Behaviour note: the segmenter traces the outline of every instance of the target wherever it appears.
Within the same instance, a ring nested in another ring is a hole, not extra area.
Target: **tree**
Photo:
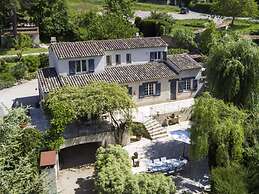
[[[132,17],[133,17],[134,14],[133,7],[136,0],[105,0],[105,5],[104,7],[108,14],[111,14],[124,17],[124,18],[128,19]]]
[[[236,166],[231,166],[229,167],[219,167],[212,170],[211,184],[212,188],[212,194],[248,194],[246,182],[245,180],[246,176],[244,171],[242,167]]]
[[[57,91],[50,93],[45,100],[44,105],[47,111],[50,115],[52,117],[51,122],[51,128],[48,132],[48,138],[50,142],[50,147],[54,148],[58,148],[62,142],[64,127],[69,124],[73,121],[85,118],[87,115],[91,114],[99,116],[103,114],[108,114],[111,119],[115,137],[116,141],[120,144],[122,142],[123,136],[126,133],[131,122],[131,108],[134,108],[134,104],[131,97],[129,96],[126,88],[114,83],[96,82],[97,83],[92,83],[84,87],[65,87]]]
[[[220,34],[217,30],[216,26],[214,22],[209,22],[209,23],[205,31],[203,31],[200,35],[200,48],[203,54],[209,54],[211,47],[212,47],[218,42],[220,38]]]
[[[27,127],[24,127],[24,124],[29,122],[29,118],[26,114],[26,109],[20,108],[10,110],[9,114],[3,118],[3,121],[0,125],[0,143],[1,147],[0,152],[0,193],[46,193],[47,188],[44,188],[43,183],[45,180],[44,175],[40,175],[38,168],[38,162],[39,150],[41,147],[41,136],[40,132],[36,129]]]
[[[252,17],[257,15],[258,11],[258,6],[255,0],[216,0],[214,7],[216,13],[220,14],[220,15],[232,17],[232,27],[234,24],[235,18],[241,16],[247,16]]]
[[[244,135],[244,130],[246,115],[243,111],[234,106],[229,104],[225,104],[222,100],[218,100],[213,98],[206,92],[204,95],[196,100],[193,110],[192,118],[193,124],[191,128],[191,153],[192,157],[196,159],[200,159],[208,155],[209,164],[210,168],[213,167],[226,167],[233,163],[238,163],[242,159],[243,149],[243,144],[245,140]]]
[[[80,18],[75,22],[75,26],[79,26],[78,32],[80,33],[76,36],[78,36],[80,40],[99,40],[108,39],[129,38],[135,36],[137,29],[126,19],[119,15],[111,14],[107,14],[101,15],[93,13],[87,13]]]
[[[195,49],[197,46],[194,40],[195,39],[195,35],[192,30],[181,28],[177,29],[174,29],[172,32],[172,36],[175,43],[175,45],[177,48],[181,48],[191,50]]]
[[[95,165],[95,183],[98,193],[103,194],[148,194],[152,193],[171,194],[175,193],[175,186],[173,182],[171,177],[167,177],[162,174],[155,174],[153,175],[144,173],[136,175],[133,175],[131,171],[131,166],[128,154],[121,146],[114,146],[110,145],[107,149],[99,148],[97,152],[97,159]]]
[[[249,41],[240,40],[238,41],[222,42],[213,47],[209,55],[207,65],[207,77],[210,90],[213,96],[224,100],[228,102],[232,102],[236,105],[250,109],[252,109],[257,102],[259,93],[258,89],[259,83],[259,51],[256,45]]]

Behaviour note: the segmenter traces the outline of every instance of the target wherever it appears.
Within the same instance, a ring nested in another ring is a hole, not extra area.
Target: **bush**
[[[49,66],[49,62],[48,55],[46,54],[41,54],[37,57],[39,57],[39,68],[49,67],[47,66]]]
[[[191,2],[189,5],[189,8],[193,11],[195,11],[201,13],[213,14],[213,4],[211,3],[202,2],[194,3]]]
[[[15,49],[19,50],[20,49],[27,48],[31,48],[33,46],[33,42],[30,36],[26,34],[19,34],[15,42]]]
[[[143,137],[149,139],[151,139],[150,135],[143,124],[142,123],[134,122],[129,126],[129,129],[133,134],[134,135],[138,137]]]
[[[3,37],[3,41],[2,46],[5,50],[6,49],[14,48],[16,44],[15,38],[11,35],[5,35]]]
[[[179,54],[188,53],[190,52],[186,49],[178,48],[171,48],[168,50],[168,54],[170,55]]]
[[[5,60],[1,59],[0,60],[0,73],[5,72],[7,71],[8,67],[8,66]]]
[[[23,63],[28,67],[28,71],[32,73],[33,72],[37,71],[40,65],[40,61],[38,56],[27,56],[22,58],[22,63]]]
[[[97,159],[95,165],[95,183],[98,193],[113,194],[148,194],[152,193],[171,194],[175,193],[175,186],[171,178],[172,177],[167,177],[161,174],[157,174],[153,175],[149,174],[144,174],[133,175],[131,171],[131,167],[129,158],[127,152],[120,146],[114,146],[110,145],[107,149],[99,148],[97,152]]]
[[[11,73],[7,72],[5,73],[1,73],[0,76],[0,89],[7,88],[13,86],[15,84],[16,80],[12,75]]]
[[[172,37],[174,42],[175,42],[175,48],[179,48],[186,49],[190,50],[190,51],[196,48],[197,48],[197,46],[195,42],[195,36],[194,32],[188,29],[180,28],[179,29],[175,29],[172,33]]]
[[[18,80],[23,79],[26,74],[28,70],[28,67],[23,63],[18,63],[13,67],[12,68],[12,75]]]
[[[242,169],[241,167],[232,167],[230,166],[225,168],[223,167],[219,167],[212,170],[212,181],[211,179],[212,193],[215,194],[246,194],[248,193],[246,188],[245,179],[245,174]]]

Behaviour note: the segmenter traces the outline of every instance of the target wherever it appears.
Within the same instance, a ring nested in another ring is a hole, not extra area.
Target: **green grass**
[[[242,34],[246,35],[253,34],[259,35],[259,23],[251,22],[253,21],[243,20],[236,20],[233,27],[229,27],[229,29],[227,30],[234,32],[239,33],[237,34]]]
[[[206,19],[189,19],[185,20],[176,20],[174,25],[173,28],[182,28],[189,29],[195,31],[206,27],[206,25],[208,22],[208,20]]]
[[[46,52],[49,50],[45,48],[27,48],[21,53],[26,54],[35,53],[42,52]],[[8,50],[2,49],[0,49],[0,56],[3,55],[15,55],[20,52],[18,51],[20,50],[16,50],[13,48]]]
[[[84,12],[92,11],[96,12],[97,11],[101,11],[103,7],[104,3],[104,0],[66,0],[66,3],[70,13]],[[135,10],[150,11],[169,12],[179,12],[180,10],[178,7],[169,5],[163,5],[148,3],[136,3],[134,7]]]

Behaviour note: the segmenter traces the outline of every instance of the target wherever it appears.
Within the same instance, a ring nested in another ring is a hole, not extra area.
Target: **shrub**
[[[180,28],[178,29],[173,30],[172,35],[173,39],[175,43],[175,47],[177,48],[181,48],[185,49],[192,50],[196,48],[197,48],[197,46],[195,42],[195,36],[194,32],[188,29]]]
[[[33,46],[33,42],[30,36],[26,34],[19,34],[15,42],[15,47],[17,50],[20,49],[27,48],[31,48]]]
[[[5,60],[1,59],[0,60],[0,74],[2,72],[6,72],[8,67],[8,66]]]
[[[171,48],[168,50],[168,54],[170,55],[179,54],[188,53],[190,52],[186,49],[178,48]]]
[[[127,152],[120,146],[114,146],[110,145],[107,149],[99,148],[97,152],[97,159],[95,165],[95,183],[98,193],[113,194],[147,194],[152,193],[171,194],[175,193],[175,186],[171,178],[172,177],[167,177],[162,174],[156,174],[154,175],[142,173],[144,174],[133,175],[131,171],[131,167],[129,158]]]
[[[1,73],[0,76],[0,89],[6,88],[10,87],[14,85],[16,81],[14,77],[13,77],[11,73],[7,72],[5,73]]]
[[[4,35],[3,38],[3,42],[2,47],[6,49],[14,48],[16,43],[14,37],[11,35]]]
[[[41,54],[37,57],[39,57],[39,68],[42,68],[50,66],[49,65],[48,55],[46,54]]]
[[[211,3],[202,2],[194,3],[191,2],[189,5],[189,8],[193,11],[195,11],[201,13],[213,14],[213,4]]]
[[[37,71],[40,65],[40,61],[38,56],[27,56],[22,58],[22,63],[24,63],[28,68],[28,70],[29,72],[33,72]]]
[[[12,67],[12,75],[18,80],[23,79],[26,74],[27,70],[28,72],[28,67],[23,63],[17,63],[16,65]]]
[[[230,166],[225,168],[223,167],[219,167],[212,170],[212,176],[211,180],[212,192],[214,194],[248,194],[245,182],[245,174],[242,169],[241,167],[232,167]]]
[[[129,129],[133,134],[134,135],[138,137],[144,137],[150,139],[151,139],[150,135],[143,124],[142,123],[134,122],[129,126]]]

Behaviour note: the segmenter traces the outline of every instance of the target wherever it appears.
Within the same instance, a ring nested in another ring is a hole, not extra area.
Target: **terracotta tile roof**
[[[39,81],[40,87],[44,93],[47,93],[58,88],[57,86],[61,87],[66,85],[75,86],[82,86],[86,85],[91,82],[95,81],[99,81],[114,82],[121,84],[131,83],[141,81],[156,80],[164,78],[175,78],[177,75],[164,63],[160,62],[155,62],[151,63],[132,65],[124,65],[118,66],[108,67],[101,73],[83,74],[79,75],[61,76],[55,76],[55,80],[53,85],[53,81],[54,78],[45,74],[41,71],[49,72],[49,73],[54,75],[55,69],[51,68],[47,71],[46,69],[40,70],[38,74]]]
[[[46,68],[39,70],[37,76],[40,89],[45,93],[46,93],[53,90],[60,88],[62,85],[62,83],[61,83],[58,75],[54,67],[49,67],[51,68]]]
[[[49,166],[55,165],[56,163],[56,151],[44,151],[46,152],[41,152],[40,159],[40,167]]]
[[[178,72],[191,69],[199,69],[203,67],[196,61],[187,54],[178,54],[176,55],[169,55],[167,56],[167,60],[168,64],[170,64],[173,68],[174,69]]]
[[[105,54],[104,51],[121,50],[140,48],[163,47],[167,47],[167,44],[162,38],[158,37],[140,37],[138,38],[119,39],[103,40],[94,40],[90,41],[74,42],[64,42],[56,43],[51,45],[50,48],[57,56],[60,59],[78,58],[90,56],[101,56]]]

